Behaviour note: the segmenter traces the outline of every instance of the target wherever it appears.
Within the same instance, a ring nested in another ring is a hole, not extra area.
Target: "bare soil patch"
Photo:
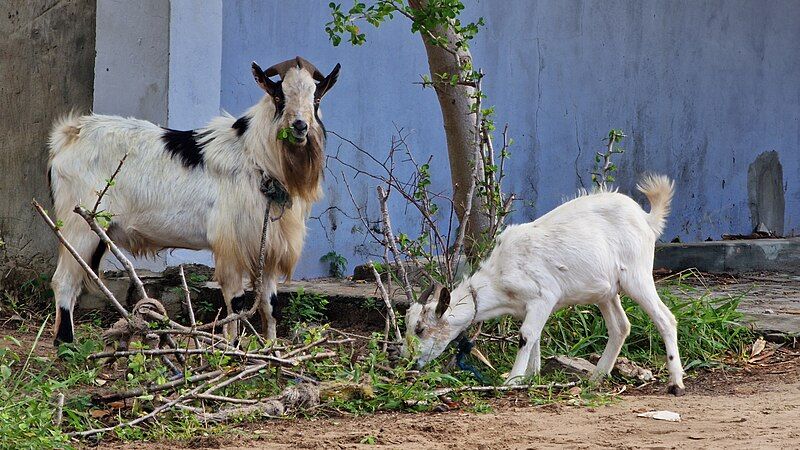
[[[604,406],[574,406],[562,403],[535,407],[525,395],[511,395],[491,400],[493,412],[484,414],[456,410],[440,413],[381,413],[369,416],[346,416],[268,421],[246,425],[223,436],[199,437],[189,442],[115,443],[111,448],[134,449],[220,448],[229,450],[251,448],[383,448],[428,449],[472,448],[483,449],[564,448],[638,448],[661,449],[684,448],[800,448],[800,428],[796,425],[800,416],[800,352],[787,350],[778,352],[769,358],[742,368],[699,372],[687,380],[687,396],[676,397],[664,395],[664,384],[649,385],[639,389],[630,387],[612,404]],[[681,414],[682,422],[675,423],[637,417],[638,413],[655,410],[669,410]]]

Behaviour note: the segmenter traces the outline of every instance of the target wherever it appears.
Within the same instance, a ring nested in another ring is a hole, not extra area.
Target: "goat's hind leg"
[[[667,366],[669,373],[669,381],[668,392],[677,396],[685,394],[685,390],[683,382],[683,371],[677,343],[677,321],[669,309],[661,300],[657,292],[651,273],[647,272],[637,276],[633,276],[623,284],[622,288],[635,301],[639,304],[652,320],[664,341],[667,355]]]
[[[74,308],[86,277],[84,270],[68,250],[63,245],[59,245],[59,253],[57,267],[51,281],[55,302],[56,313],[54,327],[54,345],[56,346],[60,343],[70,343],[74,341]],[[81,218],[77,217],[66,219],[62,231],[65,238],[91,268],[97,273],[101,261],[106,249],[97,236],[80,222]]]
[[[630,324],[621,303],[619,295],[615,295],[614,297],[605,303],[598,304],[606,325],[609,334],[607,343],[600,359],[597,364],[595,372],[592,377],[592,380],[596,381],[609,374],[613,368],[623,344],[630,332]]]

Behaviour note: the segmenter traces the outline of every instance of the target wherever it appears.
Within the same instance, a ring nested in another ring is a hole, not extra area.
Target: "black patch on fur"
[[[282,81],[277,81],[277,90],[276,95],[272,98],[275,105],[276,110],[274,120],[282,116],[285,106],[285,96],[282,89]]]
[[[519,336],[519,348],[522,348],[526,346],[527,342],[526,338],[521,334]]]
[[[273,293],[270,297],[270,305],[272,306],[273,314],[274,316],[274,312],[277,305],[277,294]]]
[[[232,308],[234,313],[239,313],[246,310],[245,293],[241,294],[241,295],[234,297],[231,301]]]
[[[172,157],[178,157],[186,168],[194,168],[198,166],[202,167],[204,164],[203,150],[204,144],[199,143],[199,139],[207,135],[205,134],[199,134],[193,130],[183,131],[175,130],[164,128],[164,133],[161,138],[164,141],[166,150],[170,153]]]
[[[326,129],[318,114],[319,105],[315,103],[315,116],[316,120],[319,124],[322,129],[323,133],[323,135],[326,139],[327,135],[326,134]]]
[[[74,336],[72,328],[71,314],[69,309],[59,307],[60,309],[60,320],[59,327],[56,333],[56,336],[54,340],[54,347],[61,343],[72,343],[74,340]]]
[[[670,361],[674,360],[674,356],[673,355],[669,355],[669,359]]]
[[[240,137],[248,130],[250,118],[246,116],[242,116],[235,121],[232,127],[236,132],[237,136]]]
[[[100,264],[105,253],[107,249],[107,244],[101,240],[93,253],[91,258],[90,265],[91,269],[93,270],[95,274],[98,274]]]

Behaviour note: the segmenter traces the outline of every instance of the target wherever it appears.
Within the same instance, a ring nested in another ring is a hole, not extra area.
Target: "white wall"
[[[170,16],[168,122],[170,129],[194,129],[203,125],[220,113],[220,91],[222,48],[222,0],[171,0]],[[182,263],[197,263],[213,265],[212,254],[208,251],[177,250],[165,253],[167,265],[172,266]]]

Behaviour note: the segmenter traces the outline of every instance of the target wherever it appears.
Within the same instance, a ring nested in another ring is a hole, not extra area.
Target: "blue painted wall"
[[[485,85],[500,124],[508,122],[514,142],[507,189],[522,198],[513,221],[529,221],[552,209],[582,186],[591,185],[589,172],[603,136],[613,127],[626,130],[625,154],[617,156],[621,192],[630,192],[643,171],[665,173],[678,180],[677,194],[664,238],[689,241],[751,231],[747,192],[747,167],[762,151],[777,150],[783,165],[786,194],[786,234],[800,231],[800,1],[645,1],[557,1],[508,0],[468,2],[467,18],[485,17],[487,25],[472,46],[477,65],[489,73]],[[410,132],[407,142],[420,160],[435,155],[435,189],[449,188],[445,143],[436,94],[412,83],[429,70],[419,36],[409,34],[409,23],[401,17],[377,30],[367,29],[368,43],[364,47],[331,46],[323,29],[330,16],[325,1],[293,1],[290,5],[276,1],[227,1],[223,7],[221,107],[236,116],[262,95],[251,79],[249,64],[254,59],[264,66],[301,54],[327,72],[339,61],[343,67],[339,82],[323,102],[325,126],[351,139],[376,156],[387,154],[396,125]],[[354,264],[365,260],[364,234],[356,222],[333,210],[310,222],[310,233],[297,276],[323,275],[326,269],[318,258],[333,248]],[[342,166],[331,162],[326,183],[326,198],[315,208],[315,216],[333,205],[352,212],[353,208],[341,179]],[[375,213],[375,183],[345,172],[359,202]],[[366,159],[335,137],[329,138],[328,153],[339,153],[355,166],[369,167]],[[416,229],[418,220],[394,205],[394,220],[398,229]]]

